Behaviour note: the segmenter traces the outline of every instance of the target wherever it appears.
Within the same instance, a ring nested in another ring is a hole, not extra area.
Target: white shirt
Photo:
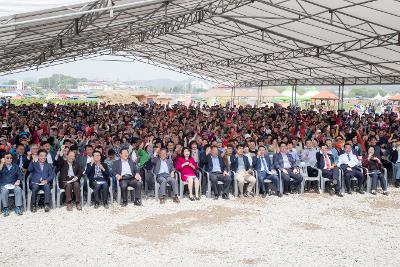
[[[310,166],[315,166],[317,162],[316,157],[316,153],[317,153],[316,149],[312,148],[311,149],[307,148],[305,148],[302,153],[302,160]]]
[[[290,169],[292,167],[288,158],[287,154],[283,154],[282,152],[282,156],[284,164],[283,168],[288,169]]]
[[[121,160],[122,164],[121,176],[128,175],[132,175],[131,169],[128,161]]]
[[[352,168],[358,165],[360,165],[360,161],[358,160],[357,156],[352,153],[346,154],[348,153],[346,153],[339,156],[338,166],[341,166],[342,164],[346,164],[350,167]],[[350,157],[350,161],[349,159]]]
[[[47,161],[49,164],[53,164],[53,160],[51,155],[49,152],[47,155]]]
[[[169,173],[168,168],[168,166],[166,160],[164,160],[160,159],[160,169],[158,174],[167,173]]]
[[[133,150],[132,149],[131,158],[133,162],[137,162],[137,155],[135,151]]]

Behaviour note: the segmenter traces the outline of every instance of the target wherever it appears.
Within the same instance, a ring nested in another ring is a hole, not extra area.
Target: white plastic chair
[[[160,192],[159,193],[160,188],[160,184],[157,181],[157,177],[154,173],[153,171],[154,178],[155,188],[154,186],[155,190],[155,200],[158,201]],[[170,188],[171,186],[168,182],[166,185],[168,191],[169,186]],[[176,171],[174,171],[174,178],[177,179]]]
[[[321,172],[320,177],[320,181],[321,189],[322,193],[324,193],[326,188],[326,182],[328,182],[332,180],[328,178],[322,176],[322,170],[318,170]],[[342,181],[343,177],[342,176],[342,172],[340,168],[339,169],[339,178],[338,182],[339,182],[340,189],[342,192]]]
[[[371,193],[372,189],[371,187],[371,183],[372,183],[370,174],[372,173],[368,172],[368,169],[366,168],[364,168],[365,172],[367,176],[367,192],[370,193]],[[388,184],[387,177],[387,170],[385,167],[383,170],[384,179],[386,180],[386,184]],[[379,182],[380,183],[379,179],[377,182],[377,186]],[[376,190],[376,188],[373,189]]]
[[[61,194],[66,192],[65,191],[65,190],[61,188],[60,189],[59,182],[59,174],[60,174],[59,172],[56,176],[56,185],[57,203],[57,207],[60,208],[61,206]],[[80,180],[81,202],[83,202],[83,185],[84,181],[82,176]]]
[[[179,188],[180,198],[183,199],[183,194],[185,185],[188,185],[188,182],[183,181],[182,178],[181,174],[178,170],[177,172],[176,170],[175,175],[179,182]],[[198,177],[199,183],[199,192],[201,192],[201,181],[202,177],[201,172],[196,172],[196,176]]]
[[[253,172],[256,179],[256,195],[259,195],[259,172],[254,170]],[[263,183],[273,184],[272,180],[268,179],[264,179]],[[282,189],[282,184],[280,180],[281,178],[279,173],[278,172],[279,182]],[[269,189],[268,191],[269,195],[271,191]]]
[[[90,206],[91,205],[91,201],[93,190],[90,186],[89,184],[89,180],[86,175],[85,178],[86,180],[87,178],[87,182],[88,192],[87,201],[86,205]],[[110,200],[110,204],[113,204],[113,182],[111,177],[110,176],[109,188]],[[119,183],[118,186],[119,188]],[[117,182],[118,184],[118,181]]]
[[[202,170],[203,174],[203,178],[205,176],[207,180],[207,189],[206,196],[207,198],[211,198],[211,185],[210,176],[208,172],[204,170]],[[222,185],[225,184],[221,181],[218,181],[217,183],[218,185]]]
[[[29,189],[29,183],[31,178],[31,174],[30,174],[27,179],[27,206],[30,211],[32,211],[31,208],[31,201],[32,191],[33,190]],[[55,187],[54,178],[53,180],[53,184],[51,188],[51,206],[54,210],[55,206]],[[38,195],[44,195],[44,191],[43,190],[39,190],[38,193]]]
[[[22,194],[23,203],[24,211],[27,211],[26,202],[25,193],[26,195],[26,188],[24,188]],[[12,192],[10,192],[8,196],[9,198],[11,197],[15,197],[14,193]],[[3,204],[1,198],[0,199],[0,208],[2,211],[3,207]],[[24,182],[25,181],[21,181],[21,186]]]
[[[344,176],[344,172],[340,167],[340,171],[342,179],[342,191],[343,193],[347,192],[344,179],[345,179]],[[350,190],[351,188],[351,182],[353,181],[357,181],[358,179],[356,177],[352,177],[350,180]],[[363,171],[362,167],[358,167],[358,168],[362,173]]]
[[[309,166],[308,166],[302,162],[301,162],[298,167],[300,172],[300,174],[303,178],[301,185],[301,194],[305,193],[304,192],[305,185],[307,181],[317,181],[318,183],[318,193],[320,193],[321,183],[322,171],[313,167]],[[310,177],[308,174],[307,167],[310,167],[314,169],[318,170],[318,175],[315,177]]]
[[[232,171],[231,171],[234,181],[234,196],[237,197],[239,192],[238,187],[238,182],[236,178],[236,172]],[[258,184],[257,178],[254,171],[252,171],[252,175],[256,178],[256,183],[253,189],[253,191],[256,195],[258,194],[257,190]],[[248,181],[244,181],[245,184],[249,184],[249,182]]]

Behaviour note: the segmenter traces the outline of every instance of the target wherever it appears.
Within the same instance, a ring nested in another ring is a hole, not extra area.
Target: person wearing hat
[[[14,193],[15,201],[15,212],[18,216],[23,214],[23,191],[22,187],[24,179],[24,175],[18,165],[12,162],[12,155],[7,152],[0,162],[0,182],[1,198],[3,209],[2,211],[4,216],[9,216],[8,200],[10,192]]]

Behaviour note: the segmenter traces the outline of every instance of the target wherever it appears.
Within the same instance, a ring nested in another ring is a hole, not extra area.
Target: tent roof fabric
[[[311,99],[316,100],[337,100],[340,98],[331,92],[329,91],[324,91],[312,97],[311,98]]]
[[[394,101],[400,101],[400,94],[398,94],[396,95],[391,96],[387,99],[389,100]]]
[[[216,97],[232,97],[232,92],[230,88],[230,90],[217,88],[213,88],[211,89],[205,93],[204,97],[209,97],[207,98]],[[257,90],[253,89],[235,89],[235,97],[257,97],[258,93]],[[283,95],[277,91],[273,89],[262,89],[262,93],[260,90],[261,97],[268,98],[279,97]]]
[[[315,90],[312,90],[308,91],[300,97],[308,98],[312,97],[320,93],[318,92],[320,91]]]
[[[399,44],[400,20],[400,2],[396,0],[378,0],[374,1],[356,0],[289,0],[283,1],[249,0],[99,0],[14,15],[0,17],[0,75],[49,66],[100,55],[118,55],[133,61],[139,61],[232,86],[245,87],[296,85],[337,85],[400,84],[400,48]]]

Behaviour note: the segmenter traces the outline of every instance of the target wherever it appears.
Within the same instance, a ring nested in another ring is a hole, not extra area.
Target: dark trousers
[[[228,194],[229,194],[230,186],[232,179],[229,175],[223,175],[223,173],[210,173],[210,180],[212,188],[213,191],[215,195],[219,195],[220,193],[218,187],[218,181],[224,182],[223,183],[223,193]]]
[[[359,190],[363,188],[363,183],[364,185],[365,178],[362,172],[355,168],[351,168],[353,169],[351,171],[346,169],[344,172],[344,178],[346,190],[349,192],[351,190],[350,187],[350,182],[353,177],[357,178],[358,182],[358,186]]]
[[[335,193],[339,193],[340,191],[340,182],[339,180],[340,172],[339,168],[336,167],[330,170],[324,169],[322,171],[322,177],[327,178],[331,180],[335,180],[336,182],[335,189]]]
[[[283,187],[284,187],[283,191],[286,192],[290,191],[290,186],[293,185],[296,189],[300,185],[303,180],[303,177],[299,174],[295,174],[292,169],[286,169],[288,173],[289,174],[284,173],[282,170],[281,175],[281,176],[283,183]],[[292,177],[293,181],[291,182],[290,180]]]
[[[37,196],[39,191],[42,190],[44,191],[44,204],[47,205],[50,203],[51,187],[49,183],[48,183],[44,185],[32,184],[31,186],[31,190],[32,194],[31,199],[31,205],[36,206],[36,202]]]
[[[258,173],[258,179],[260,190],[260,194],[262,194],[266,192],[266,189],[264,181],[266,179],[268,179],[272,181],[274,185],[277,192],[278,194],[280,191],[280,183],[278,175],[270,174],[269,174],[265,171],[261,171],[259,172]]]
[[[147,188],[149,191],[153,191],[154,189],[155,183],[154,185],[155,181],[154,180],[155,178],[153,173],[149,171],[147,171],[144,176],[141,177],[145,177],[145,183],[147,184]]]
[[[130,186],[134,188],[134,195],[135,201],[141,199],[141,193],[142,181],[140,181],[136,179],[131,179],[129,180],[121,180],[120,179],[119,184],[121,188],[121,193],[122,201],[126,203],[127,201],[128,186]]]
[[[79,180],[71,183],[64,183],[64,185],[63,187],[65,191],[65,195],[66,203],[70,204],[72,202],[72,198],[74,195],[75,199],[75,203],[80,205],[81,201],[81,193],[80,184]]]
[[[101,195],[104,203],[108,203],[109,191],[109,186],[107,182],[100,184],[94,181],[90,183],[90,187],[91,187],[93,191],[94,199],[95,203],[99,204],[100,202],[100,193]]]

